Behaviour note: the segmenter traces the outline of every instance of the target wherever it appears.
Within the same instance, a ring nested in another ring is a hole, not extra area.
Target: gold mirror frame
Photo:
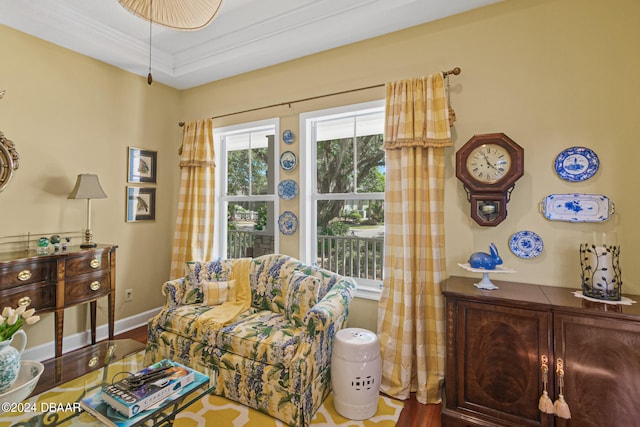
[[[8,140],[0,130],[0,193],[8,185],[15,171],[19,166],[19,156],[12,141]]]

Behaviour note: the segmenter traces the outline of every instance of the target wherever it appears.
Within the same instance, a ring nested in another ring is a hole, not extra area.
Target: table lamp
[[[80,247],[83,248],[92,248],[98,246],[92,242],[93,235],[91,231],[91,199],[100,199],[107,198],[106,194],[103,190],[99,182],[98,176],[94,174],[78,174],[75,186],[70,194],[69,193],[68,199],[87,199],[87,224],[84,236],[84,240]]]

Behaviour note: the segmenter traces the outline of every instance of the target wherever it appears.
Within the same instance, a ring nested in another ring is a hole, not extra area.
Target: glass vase
[[[601,300],[620,301],[622,297],[622,289],[621,271],[619,262],[620,250],[620,246],[617,241],[617,237],[616,233],[593,233],[588,242],[580,244],[580,261],[582,276],[582,291],[585,296]]]

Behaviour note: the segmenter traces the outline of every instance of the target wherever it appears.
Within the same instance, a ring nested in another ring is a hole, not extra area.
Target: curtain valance
[[[180,151],[180,160],[179,165],[181,168],[186,166],[193,167],[215,167],[215,159],[213,131],[213,121],[211,118],[185,123],[184,129],[183,142]]]
[[[384,149],[389,150],[398,149],[404,147],[444,147],[452,145],[450,134],[449,117],[444,80],[440,72],[429,76],[386,83],[386,116]]]

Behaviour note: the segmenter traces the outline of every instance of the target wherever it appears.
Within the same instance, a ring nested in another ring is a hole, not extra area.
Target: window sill
[[[379,289],[368,287],[360,286],[356,288],[355,298],[366,299],[378,301],[380,300],[381,292]]]

